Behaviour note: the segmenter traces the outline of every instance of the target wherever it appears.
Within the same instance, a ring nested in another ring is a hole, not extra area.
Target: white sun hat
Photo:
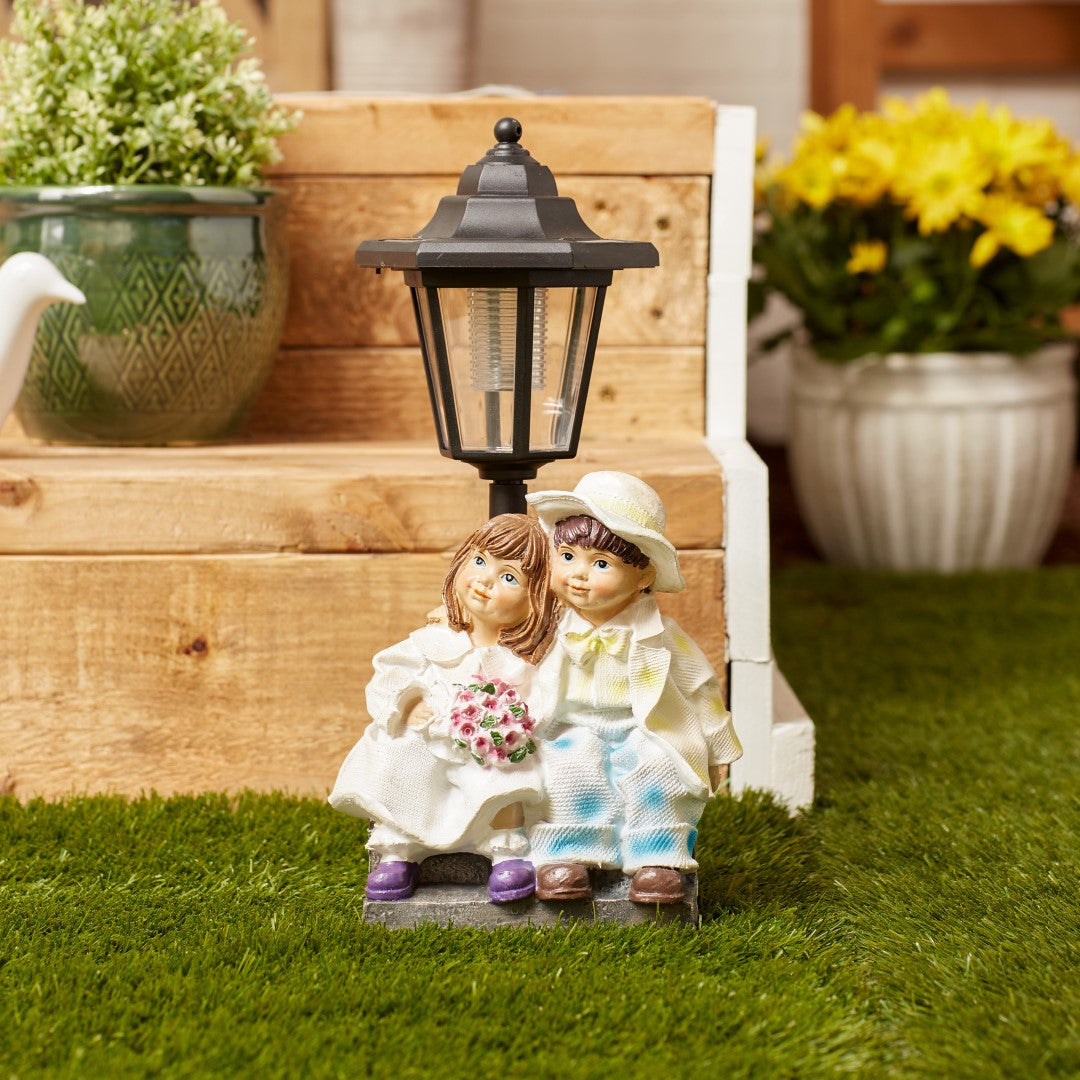
[[[527,502],[534,510],[543,529],[550,537],[559,522],[569,517],[584,515],[595,518],[616,535],[634,544],[648,557],[657,574],[652,588],[661,592],[680,592],[686,587],[680,571],[676,550],[663,534],[666,526],[666,514],[660,497],[650,486],[635,476],[618,471],[597,471],[584,475],[572,492],[552,490],[527,495]]]

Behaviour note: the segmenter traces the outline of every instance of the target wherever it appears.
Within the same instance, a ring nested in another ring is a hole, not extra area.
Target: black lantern
[[[584,224],[572,199],[559,196],[553,174],[518,144],[523,129],[517,120],[503,117],[495,126],[496,147],[462,173],[456,195],[443,197],[432,220],[412,238],[364,241],[355,253],[358,265],[404,271],[412,296],[441,453],[474,464],[490,485],[489,513],[526,512],[525,484],[545,462],[575,456],[606,291],[615,269],[657,266],[659,254],[651,243],[602,239]]]

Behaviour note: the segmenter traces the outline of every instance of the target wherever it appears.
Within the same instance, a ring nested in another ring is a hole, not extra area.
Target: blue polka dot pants
[[[693,850],[704,799],[689,791],[670,751],[660,741],[637,727],[596,728],[577,725],[554,730],[541,744],[540,753],[547,799],[540,809],[541,821],[530,829],[531,859],[537,866],[563,861],[623,870],[630,875],[643,866],[658,865],[689,871],[696,869]]]

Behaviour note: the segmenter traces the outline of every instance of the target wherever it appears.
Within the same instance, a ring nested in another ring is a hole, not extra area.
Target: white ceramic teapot
[[[86,303],[84,294],[64,277],[49,259],[37,253],[23,252],[11,256],[0,267],[0,427],[16,402],[27,372],[38,321],[45,308],[54,301],[66,301],[78,304]]]

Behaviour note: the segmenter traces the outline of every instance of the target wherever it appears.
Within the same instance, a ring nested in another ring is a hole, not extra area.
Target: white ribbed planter
[[[1060,516],[1075,453],[1076,393],[1072,345],[1051,345],[1022,360],[1003,354],[896,354],[844,364],[827,363],[802,350],[795,360],[789,457],[793,483],[802,516],[816,545],[831,562],[870,568],[943,571],[1035,565],[1046,551]]]

